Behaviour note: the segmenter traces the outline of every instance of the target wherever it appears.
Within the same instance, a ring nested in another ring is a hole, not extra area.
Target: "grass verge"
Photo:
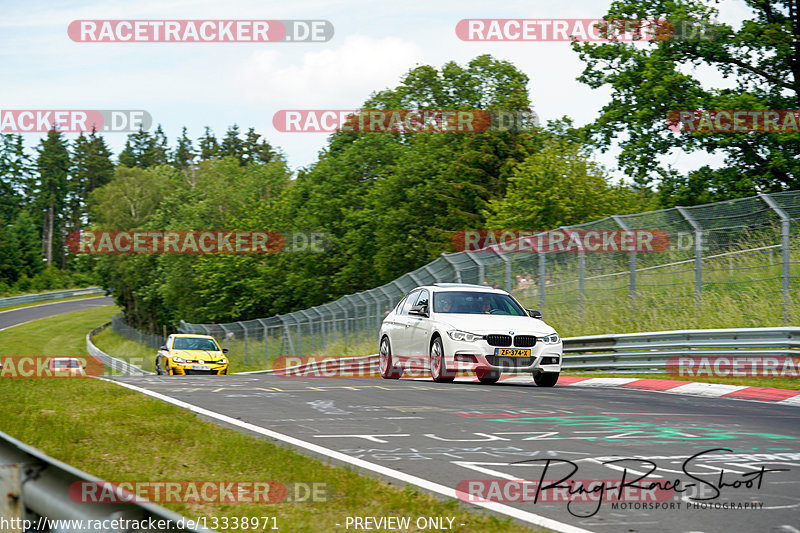
[[[351,469],[334,467],[268,441],[215,425],[179,408],[109,383],[93,379],[8,379],[0,387],[0,402],[19,416],[0,417],[0,429],[60,460],[106,480],[173,481],[181,480],[276,481],[283,483],[325,483],[327,501],[304,503],[252,504],[163,504],[168,508],[192,518],[200,516],[223,518],[275,516],[278,527],[284,531],[313,532],[339,529],[347,516],[410,516],[414,525],[415,517],[436,516],[454,517],[455,532],[507,532],[532,530],[510,521],[466,510],[453,500],[443,501],[410,487],[402,488],[359,474]],[[84,355],[83,345],[86,332],[109,319],[115,307],[104,307],[47,318],[0,332],[0,345],[26,355]]]

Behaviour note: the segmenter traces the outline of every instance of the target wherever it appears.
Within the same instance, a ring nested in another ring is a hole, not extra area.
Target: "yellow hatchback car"
[[[227,349],[222,349],[213,337],[205,335],[183,334],[174,334],[169,336],[165,345],[160,348],[156,357],[155,366],[157,375],[167,374],[172,375],[226,375],[228,371]]]

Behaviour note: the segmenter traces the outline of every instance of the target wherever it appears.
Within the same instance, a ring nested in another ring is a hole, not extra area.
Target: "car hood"
[[[515,334],[529,334],[543,336],[555,333],[554,329],[541,320],[523,316],[492,315],[454,314],[446,316],[438,317],[439,321],[452,327],[451,328],[478,334],[496,333],[509,334],[512,330]]]
[[[225,356],[220,352],[215,351],[193,350],[172,350],[170,353],[170,357],[179,357],[183,359],[190,360],[216,361],[223,358]]]

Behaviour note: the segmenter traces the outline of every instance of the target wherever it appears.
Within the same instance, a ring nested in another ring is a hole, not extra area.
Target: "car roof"
[[[170,337],[177,338],[197,338],[210,339],[215,340],[214,337],[208,335],[196,334],[174,334]]]
[[[463,291],[465,290],[483,292],[490,292],[504,294],[509,294],[505,290],[489,286],[463,283],[434,283],[433,285],[421,286],[411,290],[422,289],[426,289],[438,292],[457,291]]]

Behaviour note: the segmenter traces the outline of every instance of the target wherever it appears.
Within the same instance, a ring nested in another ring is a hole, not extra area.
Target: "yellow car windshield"
[[[209,339],[197,338],[185,338],[179,337],[174,340],[172,349],[188,350],[220,351],[214,340]]]

